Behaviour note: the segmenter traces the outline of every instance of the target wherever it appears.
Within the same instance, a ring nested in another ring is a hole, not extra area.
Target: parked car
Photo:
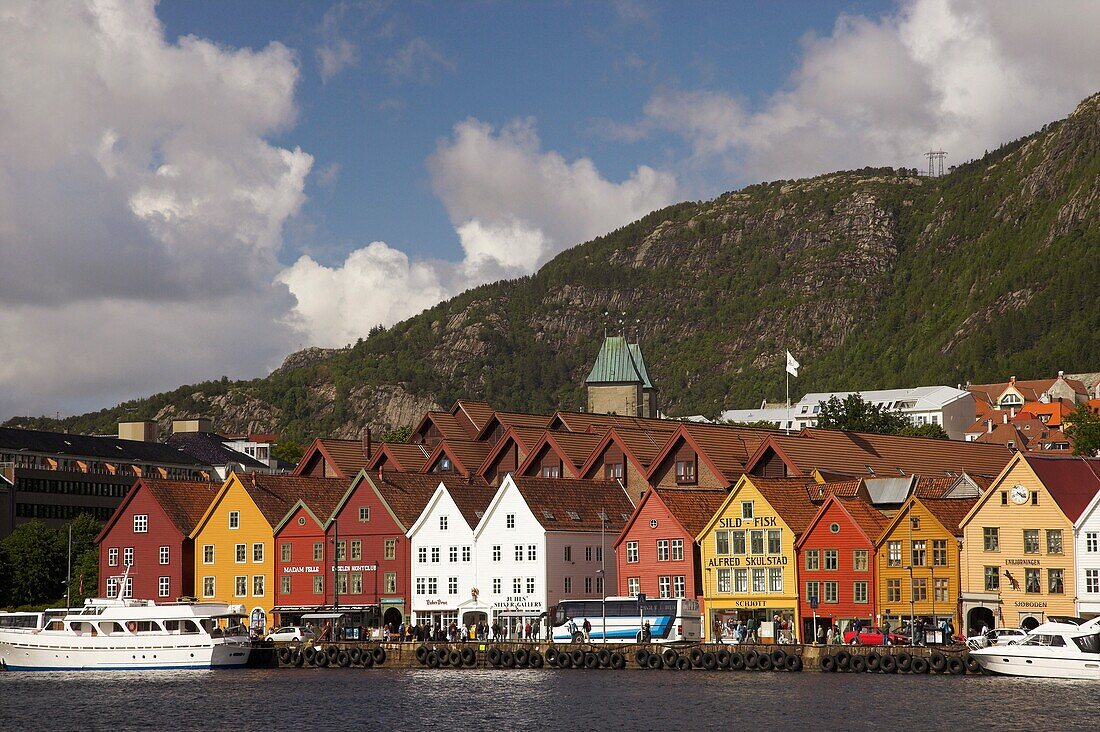
[[[967,645],[972,648],[982,648],[992,646],[1010,645],[1017,643],[1027,636],[1027,632],[1019,628],[995,628],[984,634],[979,634],[966,639]]]
[[[857,638],[855,632],[850,630],[844,633],[843,637],[846,644],[857,645],[883,645],[883,630],[878,627],[862,628]],[[891,631],[889,634],[889,640],[892,645],[910,645],[910,638],[906,635]]]
[[[305,639],[311,639],[315,636],[312,631],[306,628],[298,626],[285,626],[276,629],[266,636],[266,641],[292,641],[299,642]]]

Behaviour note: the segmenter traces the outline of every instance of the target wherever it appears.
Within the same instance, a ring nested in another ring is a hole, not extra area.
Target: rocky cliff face
[[[126,411],[167,418],[204,412],[226,431],[272,430],[302,438],[320,434],[356,437],[363,426],[386,428],[415,421],[424,410],[460,397],[484,398],[501,408],[547,411],[584,405],[582,383],[606,328],[623,329],[641,341],[666,412],[716,414],[722,407],[751,404],[783,395],[783,352],[790,348],[805,367],[792,392],[991,380],[1013,373],[1039,376],[1059,370],[1088,371],[1100,361],[1100,310],[1095,282],[1100,281],[1100,95],[1082,103],[1070,117],[937,178],[918,177],[911,170],[869,169],[753,186],[706,202],[677,204],[560,255],[534,276],[472,290],[345,350],[310,349],[293,355],[266,380],[196,386],[66,421],[68,429],[106,430]]]

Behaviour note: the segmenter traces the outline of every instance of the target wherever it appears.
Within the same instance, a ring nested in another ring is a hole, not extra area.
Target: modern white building
[[[789,410],[784,405],[766,404],[757,409],[727,410],[720,415],[723,421],[746,423],[761,421],[771,422],[782,428],[794,430],[817,426],[822,404],[835,396],[842,400],[857,392],[863,400],[904,414],[914,426],[937,424],[943,427],[951,439],[961,440],[965,439],[965,431],[975,421],[975,404],[973,395],[968,391],[947,386],[928,386],[913,388],[848,392],[807,393],[799,402],[792,404]]]

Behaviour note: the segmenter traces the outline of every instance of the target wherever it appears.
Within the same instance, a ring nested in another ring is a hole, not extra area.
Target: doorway
[[[383,616],[383,622],[387,627],[392,626],[394,627],[399,626],[402,621],[402,615],[401,611],[394,607],[390,607],[385,612]]]
[[[967,627],[970,635],[977,635],[983,626],[992,629],[996,627],[995,622],[995,616],[992,609],[984,607],[976,607],[971,609],[967,615]]]

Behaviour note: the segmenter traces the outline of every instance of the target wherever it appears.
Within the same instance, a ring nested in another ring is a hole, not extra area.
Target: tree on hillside
[[[389,430],[383,431],[379,437],[381,442],[392,443],[405,443],[412,434],[412,425],[403,425]]]
[[[1086,404],[1081,404],[1063,420],[1068,424],[1063,430],[1073,443],[1073,455],[1094,456],[1100,454],[1100,416],[1092,412]]]
[[[293,439],[281,439],[271,450],[271,456],[277,459],[288,463],[297,464],[304,453],[304,449],[302,445]]]
[[[5,601],[8,606],[38,605],[55,601],[64,596],[64,579],[66,568],[66,539],[62,540],[60,534],[40,521],[34,520],[20,526],[0,543],[0,561],[6,565],[7,587]]]
[[[901,412],[887,409],[882,405],[878,405],[865,401],[859,393],[852,393],[842,400],[835,396],[822,403],[818,419],[818,428],[884,434],[897,434],[910,425],[909,421]]]
[[[946,440],[950,439],[948,435],[941,425],[929,423],[917,426],[910,425],[902,429],[898,434],[905,436],[921,437]]]

